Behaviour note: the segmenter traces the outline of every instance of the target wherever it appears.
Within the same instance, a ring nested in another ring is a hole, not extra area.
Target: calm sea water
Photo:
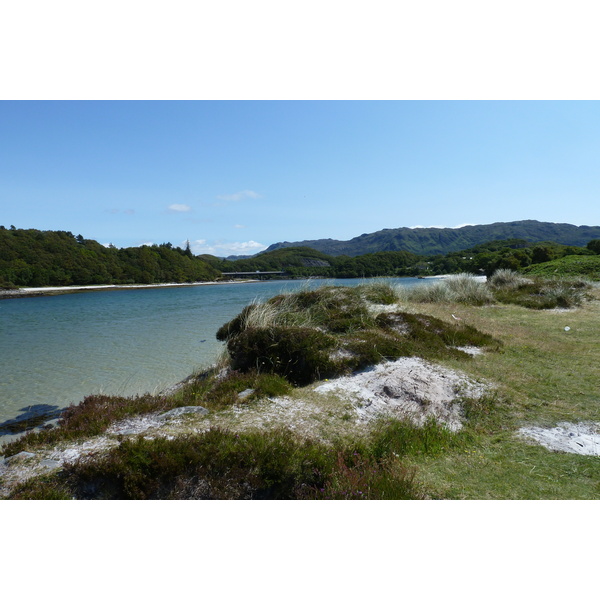
[[[356,285],[364,280],[282,281],[254,283],[107,291],[4,300],[0,302],[0,436],[3,432],[2,425],[37,409],[48,411],[81,401],[85,396],[98,393],[129,395],[159,391],[182,380],[194,371],[213,363],[223,345],[214,338],[218,328],[239,313],[244,306],[256,299],[266,300],[282,291],[323,284]],[[422,284],[428,280],[401,278],[388,281],[410,286]],[[1,444],[12,436],[0,437]]]

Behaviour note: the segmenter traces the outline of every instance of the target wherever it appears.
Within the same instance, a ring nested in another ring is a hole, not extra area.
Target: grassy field
[[[141,498],[446,499],[600,499],[600,458],[550,451],[517,435],[520,426],[553,426],[561,422],[600,421],[600,289],[574,284],[567,296],[542,283],[510,277],[493,287],[467,279],[453,279],[447,288],[409,295],[377,283],[357,290],[332,288],[280,297],[249,308],[218,332],[231,351],[218,368],[190,381],[173,395],[137,398],[92,397],[68,412],[60,427],[25,436],[4,450],[8,457],[22,450],[50,457],[48,451],[95,439],[109,440],[103,451],[86,460],[66,464],[62,470],[31,479],[11,492],[12,498]],[[431,422],[424,427],[385,418],[368,424],[358,422],[352,402],[316,391],[322,380],[389,359],[411,356],[426,358],[475,380],[491,382],[492,388],[481,397],[460,399],[465,426],[457,433]],[[153,431],[153,435],[126,435],[111,428],[124,419],[146,418],[172,408],[201,405],[211,410],[208,416],[190,417]],[[522,303],[527,294],[535,294],[535,307],[544,293],[560,304],[566,298],[573,307],[539,310],[497,300],[512,285],[508,301]],[[484,352],[471,357],[454,346],[478,345]],[[222,368],[237,360],[237,368],[225,375]],[[301,378],[289,365],[302,365]]]
[[[600,458],[548,451],[514,435],[519,427],[529,425],[553,426],[559,422],[600,421],[600,304],[596,290],[595,299],[578,308],[564,311],[548,310],[538,311],[511,305],[476,307],[461,305],[421,305],[419,309],[441,318],[454,314],[470,324],[504,342],[503,349],[497,353],[488,353],[459,367],[473,375],[494,381],[498,386],[496,404],[484,417],[469,424],[477,436],[472,448],[446,454],[441,458],[424,457],[411,461],[418,469],[419,476],[435,498],[585,499],[600,498]],[[460,366],[446,360],[449,366]]]

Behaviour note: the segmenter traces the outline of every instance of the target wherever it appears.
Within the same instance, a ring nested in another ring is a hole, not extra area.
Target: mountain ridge
[[[456,228],[421,227],[417,228],[404,227],[383,229],[372,233],[365,233],[345,241],[335,240],[331,238],[293,242],[279,242],[271,245],[260,254],[283,248],[306,246],[332,256],[346,255],[351,257],[375,252],[404,250],[422,255],[436,255],[463,250],[485,242],[517,238],[532,242],[550,241],[571,246],[585,246],[591,239],[600,238],[600,226],[578,226],[566,223],[543,222],[535,220],[522,220],[479,225],[467,225]]]

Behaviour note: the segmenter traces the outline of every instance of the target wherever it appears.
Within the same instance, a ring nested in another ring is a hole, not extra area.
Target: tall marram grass
[[[488,280],[489,285],[495,288],[505,288],[512,289],[521,287],[525,285],[533,283],[532,280],[524,277],[518,273],[509,269],[497,269]]]
[[[463,273],[450,276],[448,278],[432,284],[399,289],[398,293],[401,300],[406,302],[429,303],[461,303],[473,305],[482,305],[494,302],[494,296],[484,282],[479,281],[474,275]]]
[[[572,278],[559,278],[555,279],[534,277],[526,278],[516,272],[506,269],[496,271],[490,278],[489,285],[497,301],[513,304],[535,309],[572,308],[579,306],[588,298],[588,292],[591,287],[590,282],[580,277]]]

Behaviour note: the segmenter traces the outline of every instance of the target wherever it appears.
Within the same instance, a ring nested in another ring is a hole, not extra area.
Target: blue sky
[[[386,228],[425,226],[449,227],[526,219],[600,226],[600,106],[597,102],[555,101],[1,101],[0,106],[0,225],[65,231],[119,246],[169,242],[180,246],[189,238],[194,252],[218,255],[252,254],[275,242],[323,238],[345,239]]]

